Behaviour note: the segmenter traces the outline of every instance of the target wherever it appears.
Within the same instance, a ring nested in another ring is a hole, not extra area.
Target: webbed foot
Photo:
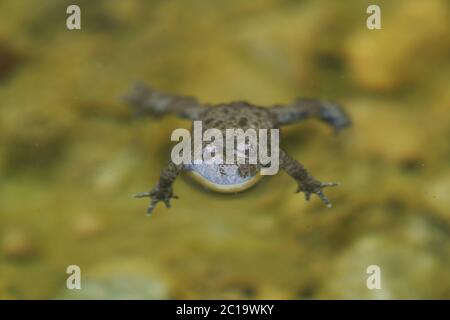
[[[351,125],[351,120],[345,112],[343,108],[337,104],[329,102],[324,102],[320,107],[320,119],[328,123],[333,127],[335,132],[338,133],[343,129]]]
[[[325,195],[322,190],[323,188],[327,187],[331,187],[338,186],[338,183],[334,182],[322,182],[312,179],[305,182],[298,182],[298,188],[296,192],[302,192],[305,194],[305,198],[308,202],[310,200],[311,194],[317,194],[318,196],[327,207],[331,208],[332,206],[331,202],[329,200]]]
[[[166,188],[162,188],[157,185],[157,186],[152,189],[151,191],[147,192],[142,192],[134,195],[135,198],[140,198],[147,197],[151,198],[149,206],[147,209],[147,214],[151,214],[153,210],[157,203],[161,201],[164,202],[165,206],[170,209],[170,199],[175,198],[173,199],[178,199],[178,196],[174,195],[171,187]]]

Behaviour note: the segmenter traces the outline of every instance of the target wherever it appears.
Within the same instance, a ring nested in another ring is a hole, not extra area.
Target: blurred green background
[[[42,1],[0,1],[0,298],[249,298],[253,299],[380,298],[450,298],[450,65],[449,2],[444,0],[350,1],[181,1],[108,0]],[[209,103],[246,100],[263,105],[287,103],[299,96],[339,100],[353,117],[354,126],[336,137],[324,124],[312,120],[283,130],[280,144],[322,181],[341,181],[340,187],[326,190],[335,207],[328,209],[315,197],[308,204],[296,190],[295,182],[284,173],[263,180],[256,188],[234,197],[205,193],[185,179],[179,179],[173,188],[179,197],[169,211],[160,203],[151,217],[144,216],[148,200],[132,199],[131,194],[152,188],[170,155],[170,133],[177,127],[190,128],[190,123],[172,117],[156,120],[135,118],[120,99],[138,79],[162,90],[190,95]],[[66,30],[66,6],[77,3],[82,9],[82,30]],[[366,267],[374,263],[382,267],[382,290],[366,289]],[[82,291],[66,290],[67,265],[80,265],[82,272]],[[379,4],[382,11],[382,30],[366,29],[367,5]]]

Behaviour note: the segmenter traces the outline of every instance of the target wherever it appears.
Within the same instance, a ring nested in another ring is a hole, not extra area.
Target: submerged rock
[[[445,262],[449,257],[449,252],[442,252],[438,255],[435,254],[440,250],[439,246],[446,241],[445,234],[440,227],[427,219],[419,216],[413,216],[404,222],[402,227],[385,232],[364,235],[358,240],[338,255],[331,265],[330,271],[324,279],[319,298],[344,299],[436,299],[443,298],[450,288],[450,282],[447,275],[448,270],[445,266]],[[366,284],[368,277],[367,268],[372,265],[379,266],[381,273],[381,289],[369,289]]]
[[[26,258],[32,256],[36,253],[36,249],[32,239],[29,234],[22,230],[16,229],[6,230],[1,239],[1,247],[2,251],[6,257],[15,259]]]
[[[124,299],[169,299],[169,286],[164,276],[147,262],[139,260],[128,260],[126,261],[113,261],[96,266],[93,269],[81,268],[81,289],[76,290],[63,289],[56,299],[105,299],[109,300]]]
[[[435,59],[445,59],[450,44],[449,40],[448,15],[448,3],[444,0],[431,0],[427,1],[410,1],[400,2],[395,6],[382,8],[382,30],[368,30],[362,26],[350,39],[347,45],[347,58],[352,76],[356,83],[363,88],[376,91],[393,91],[404,85],[419,81],[432,71],[429,63]]]

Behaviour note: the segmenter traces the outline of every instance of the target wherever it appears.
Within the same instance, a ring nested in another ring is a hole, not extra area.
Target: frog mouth
[[[219,168],[214,165],[207,165],[203,164],[201,165],[191,165],[186,168],[187,174],[195,181],[201,185],[213,191],[220,193],[236,193],[244,191],[254,186],[262,177],[260,173],[242,178],[237,171],[238,167],[234,165],[226,166],[228,170],[224,172],[220,172]]]

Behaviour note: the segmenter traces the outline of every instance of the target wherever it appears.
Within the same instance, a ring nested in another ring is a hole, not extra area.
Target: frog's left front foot
[[[322,190],[323,188],[327,187],[331,187],[338,186],[338,183],[332,182],[321,182],[314,179],[309,179],[306,181],[298,181],[298,188],[296,192],[304,192],[306,201],[309,201],[312,193],[317,194],[321,200],[325,203],[327,207],[331,208],[332,206],[331,202],[329,200],[325,195]]]
[[[151,214],[153,210],[157,203],[161,201],[164,202],[165,206],[170,209],[170,200],[171,198],[178,199],[178,196],[174,195],[172,189],[172,187],[163,188],[158,185],[151,190],[152,191],[146,192],[142,192],[134,195],[135,199],[136,198],[150,197],[151,199],[150,204],[147,210],[147,214]]]
[[[309,201],[312,193],[317,194],[322,201],[328,206],[326,207],[333,207],[329,200],[324,194],[322,189],[326,187],[333,187],[338,185],[338,183],[332,182],[321,182],[317,180],[311,175],[308,172],[303,166],[303,165],[290,156],[284,151],[280,148],[280,162],[281,168],[285,170],[298,184],[297,192],[304,192],[306,201]]]

